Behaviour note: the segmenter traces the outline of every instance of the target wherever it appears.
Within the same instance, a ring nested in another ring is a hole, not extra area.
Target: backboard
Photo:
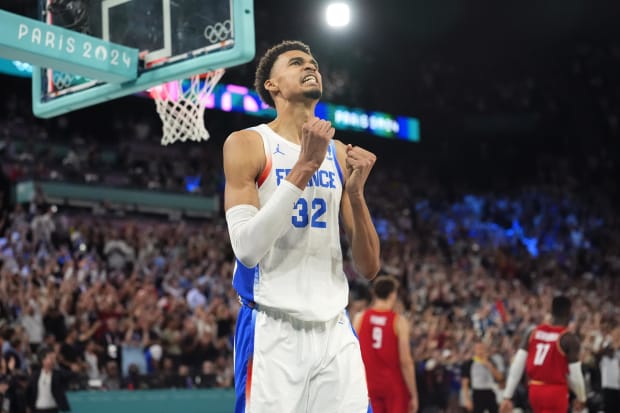
[[[109,83],[75,74],[42,67],[33,67],[33,112],[39,117],[50,117],[144,90],[163,83],[220,68],[225,68],[246,63],[254,57],[255,49],[253,0],[39,0],[40,19],[48,23],[99,38],[105,41],[138,49],[141,57],[137,78],[123,83]],[[100,58],[96,50],[86,42],[72,45],[81,56]],[[49,45],[57,49],[68,49],[71,44],[69,39],[55,38]],[[121,61],[124,57],[112,49],[107,57],[113,64],[115,59]]]

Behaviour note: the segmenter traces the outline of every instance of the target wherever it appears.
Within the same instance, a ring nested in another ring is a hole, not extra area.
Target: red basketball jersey
[[[567,385],[568,363],[566,356],[560,345],[560,339],[567,330],[565,326],[555,326],[543,324],[535,328],[531,333],[528,346],[528,354],[526,364],[526,372],[530,383],[542,384]]]
[[[398,346],[398,338],[396,334],[395,327],[396,313],[392,311],[379,311],[370,309],[364,312],[359,330],[359,339],[368,382],[369,389],[384,387],[387,383],[391,386],[398,385],[406,389],[406,385],[401,373]]]

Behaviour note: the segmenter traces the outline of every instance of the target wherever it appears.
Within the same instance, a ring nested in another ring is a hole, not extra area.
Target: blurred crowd
[[[178,192],[188,192],[203,195],[214,195],[221,184],[216,166],[217,155],[205,150],[196,144],[183,147],[170,147],[168,151],[162,151],[159,144],[149,140],[160,131],[161,125],[149,118],[121,117],[104,126],[94,127],[88,120],[83,123],[71,121],[66,117],[59,117],[44,123],[23,115],[29,111],[24,101],[16,94],[6,98],[4,118],[0,124],[0,150],[3,160],[3,169],[8,178],[14,182],[31,179]],[[111,136],[105,140],[100,140],[96,136]]]
[[[226,229],[218,223],[166,223],[140,218],[114,220],[109,217],[94,218],[89,215],[53,213],[45,207],[34,213],[18,205],[2,224],[0,286],[1,334],[6,363],[2,365],[3,373],[27,372],[36,361],[36,353],[43,345],[56,349],[61,367],[81,372],[84,379],[73,384],[74,388],[132,389],[170,387],[231,387],[231,337],[237,301],[230,288],[231,261],[226,250]],[[10,363],[9,354],[14,355],[16,362]]]

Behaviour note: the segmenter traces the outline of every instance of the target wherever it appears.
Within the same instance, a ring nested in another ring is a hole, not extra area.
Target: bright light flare
[[[350,21],[350,9],[348,4],[340,2],[334,3],[328,5],[326,9],[326,20],[328,25],[336,28],[343,27],[348,25]]]

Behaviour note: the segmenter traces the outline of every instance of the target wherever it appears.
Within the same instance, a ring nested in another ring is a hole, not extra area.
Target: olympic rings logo
[[[53,78],[53,82],[57,89],[61,90],[69,87],[72,86],[73,81],[73,77],[72,75],[67,73],[54,71]]]
[[[222,41],[228,39],[231,33],[232,29],[230,20],[225,20],[227,21],[217,23],[213,25],[207,25],[204,31],[204,36],[211,44]]]

